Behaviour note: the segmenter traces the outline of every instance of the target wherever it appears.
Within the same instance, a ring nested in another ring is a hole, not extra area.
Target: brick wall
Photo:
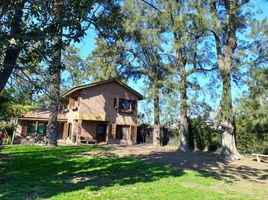
[[[109,124],[132,125],[136,126],[137,122],[137,110],[130,114],[122,113],[118,113],[118,110],[114,109],[114,99],[117,98],[127,99],[134,100],[138,100],[138,98],[128,90],[121,86],[115,82],[104,84],[95,87],[83,89],[81,93],[79,112],[86,112],[90,113],[94,115],[107,116],[109,121]]]

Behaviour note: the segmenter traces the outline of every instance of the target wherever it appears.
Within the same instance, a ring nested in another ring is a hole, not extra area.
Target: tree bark
[[[223,5],[226,10],[226,28],[222,29],[218,26],[221,19],[218,18],[217,12],[218,6],[215,1],[211,6],[211,12],[214,17],[215,21],[213,34],[215,39],[215,43],[217,56],[218,64],[219,69],[222,80],[222,94],[220,106],[221,106],[220,113],[222,133],[222,137],[221,156],[226,159],[230,159],[237,160],[241,158],[240,154],[238,152],[236,147],[235,136],[235,124],[234,120],[232,104],[231,85],[231,73],[232,57],[233,53],[237,46],[237,40],[236,36],[237,22],[236,18],[239,11],[238,6],[238,1],[235,0],[234,2],[224,1]]]
[[[179,55],[178,57],[180,68],[180,111],[180,145],[179,149],[183,152],[185,152],[189,151],[189,132],[188,127],[189,129],[189,124],[187,116],[187,74],[184,61],[183,63]]]
[[[57,146],[57,134],[58,136],[57,130],[58,132],[57,123],[58,125],[57,118],[59,106],[60,90],[60,79],[61,59],[61,52],[60,47],[55,47],[58,49],[54,51],[53,60],[50,67],[50,82],[51,90],[49,95],[50,105],[50,116],[48,124],[47,141],[47,145],[50,146]],[[57,36],[55,37],[54,38],[54,44],[57,46],[61,44],[61,37]]]
[[[160,119],[159,115],[160,113],[159,96],[159,88],[155,87],[154,90],[154,119],[153,136],[153,144],[157,146],[160,146]]]
[[[7,48],[4,59],[3,64],[3,68],[1,69],[0,67],[0,92],[3,90],[9,78],[12,73],[18,57],[21,50],[21,47],[16,44],[13,45]],[[16,10],[11,23],[10,35],[16,35],[22,32],[21,25],[23,13],[23,9],[25,1],[22,1],[17,5]]]
[[[228,62],[229,58],[225,59],[224,65],[219,65],[221,70],[221,75],[223,83],[222,95],[221,106],[221,117],[222,121],[221,121],[222,137],[221,156],[224,158],[229,158],[233,160],[237,160],[241,158],[240,154],[238,152],[236,147],[235,134],[235,125],[234,121],[232,105],[231,86],[230,66]]]
[[[61,63],[61,57],[62,39],[61,35],[62,33],[62,29],[61,25],[57,23],[56,26],[56,31],[53,39],[52,60],[49,71],[50,71],[50,83],[51,87],[49,96],[50,104],[50,116],[48,124],[47,139],[46,144],[47,142],[47,146],[57,146],[58,126],[57,118],[58,114],[59,107],[60,91],[60,85]],[[55,19],[59,17],[60,7],[60,3],[57,2],[55,5]]]

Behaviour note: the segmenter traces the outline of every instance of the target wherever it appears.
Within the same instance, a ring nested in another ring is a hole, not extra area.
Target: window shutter
[[[132,100],[131,104],[132,103],[131,107],[132,105],[132,111],[135,110],[136,110],[137,106],[137,101],[136,100]]]
[[[75,104],[75,101],[73,97],[69,97],[69,108],[73,108]]]
[[[114,98],[114,107],[115,109],[119,109],[119,98]]]
[[[131,130],[130,137],[131,141],[135,142],[135,126],[131,126]]]
[[[116,124],[111,124],[111,130],[110,135],[111,133],[111,139],[115,139],[116,137]]]

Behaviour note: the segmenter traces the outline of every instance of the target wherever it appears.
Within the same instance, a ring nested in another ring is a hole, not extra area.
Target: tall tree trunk
[[[53,67],[57,67],[52,64],[50,74],[50,84],[51,90],[49,95],[49,99],[50,103],[49,110],[50,116],[48,124],[47,135],[47,145],[50,146],[57,146],[58,126],[56,125],[58,124],[57,119],[58,111],[59,107],[60,87],[60,69],[53,68]]]
[[[229,61],[228,63],[229,58],[225,59],[224,65],[219,65],[221,70],[221,75],[223,83],[222,95],[221,106],[221,126],[223,133],[222,132],[222,137],[221,156],[225,158],[230,158],[234,160],[238,160],[241,157],[237,150],[236,146],[235,135],[235,124],[233,114],[232,104],[231,85],[231,79]]]
[[[50,146],[57,146],[57,138],[58,134],[57,132],[58,130],[57,123],[58,125],[57,118],[59,106],[60,90],[60,79],[61,59],[61,51],[60,47],[61,43],[61,37],[59,36],[55,36],[54,39],[55,50],[53,54],[52,62],[50,68],[50,87],[51,87],[49,96],[50,104],[50,108],[49,113],[50,111],[50,116],[48,124],[47,139],[47,145]],[[58,29],[62,29],[59,26]]]
[[[1,69],[0,67],[0,92],[3,90],[9,78],[12,73],[21,49],[21,47],[15,44],[14,45],[7,48],[4,59],[3,64],[3,68]],[[26,1],[22,1],[16,6],[15,11],[15,13],[12,20],[11,24],[10,35],[15,35],[19,34],[22,30],[21,29],[21,24],[22,20],[24,3]]]
[[[50,104],[50,116],[48,124],[47,139],[47,145],[50,146],[57,146],[58,127],[57,124],[58,124],[57,119],[59,107],[60,91],[60,82],[61,64],[61,60],[62,38],[61,36],[62,32],[62,28],[60,24],[56,24],[55,34],[53,38],[52,60],[50,67],[50,85],[51,87],[49,96]],[[60,4],[57,0],[57,2],[55,5],[55,18],[59,17],[60,8]]]
[[[183,62],[179,61],[180,65],[180,80],[181,78],[180,85],[180,147],[179,147],[182,152],[186,152],[189,151],[189,129],[188,131],[189,125],[187,115],[187,75],[185,65]]]
[[[159,97],[159,87],[158,89],[155,85],[154,88],[154,119],[153,136],[153,144],[157,146],[160,146],[160,115],[159,117],[160,112]]]
[[[215,40],[215,44],[219,69],[222,80],[223,87],[222,92],[220,115],[221,120],[222,134],[222,139],[221,156],[225,158],[230,158],[235,160],[240,159],[240,155],[237,150],[236,146],[235,137],[235,126],[232,106],[231,85],[231,68],[232,62],[231,60],[233,53],[237,46],[236,30],[237,28],[237,20],[236,18],[239,11],[238,6],[238,1],[232,1],[234,2],[227,1],[223,1],[224,6],[226,10],[226,27],[223,29],[217,25],[221,24],[217,12],[218,6],[216,2],[211,3],[211,12],[214,19],[214,29],[212,32],[214,36]]]

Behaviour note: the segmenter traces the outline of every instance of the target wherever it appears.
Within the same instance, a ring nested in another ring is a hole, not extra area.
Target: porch
[[[25,137],[29,136],[30,137],[34,137],[36,136],[41,137],[45,137],[47,133],[47,127],[48,121],[46,120],[21,120],[18,125],[17,130],[16,132],[19,133],[20,136]],[[58,139],[63,139],[64,131],[64,125],[67,123],[64,121],[58,121],[57,124]]]
[[[110,122],[102,121],[79,120],[75,120],[73,123],[74,129],[73,127],[72,137],[76,144],[89,144],[93,143],[94,144],[98,143],[113,144],[135,144],[136,142],[137,127],[129,125],[113,124],[108,123]]]

